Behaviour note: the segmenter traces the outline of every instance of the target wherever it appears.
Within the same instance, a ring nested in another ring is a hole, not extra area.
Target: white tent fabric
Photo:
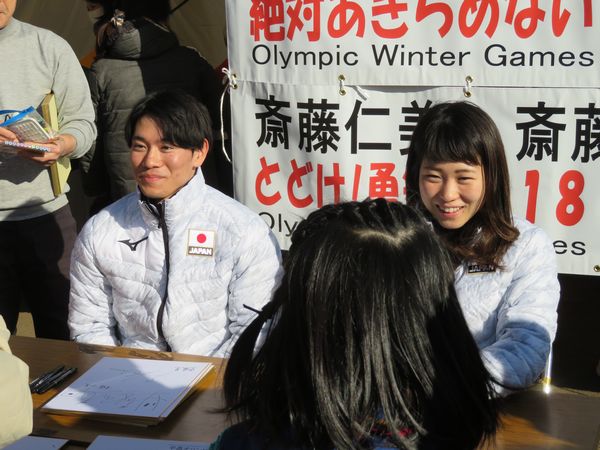
[[[182,44],[195,47],[213,66],[217,66],[225,60],[226,56],[225,36],[226,32],[224,0],[190,0],[170,16],[169,25],[177,35]],[[82,58],[94,48],[94,38],[91,21],[87,17],[84,0],[18,0],[14,17],[18,19],[53,31],[67,40],[73,48],[78,57]],[[177,6],[183,0],[171,0],[172,7]]]

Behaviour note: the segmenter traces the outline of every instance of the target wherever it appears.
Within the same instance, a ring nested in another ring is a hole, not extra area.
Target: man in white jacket
[[[249,209],[205,184],[200,168],[208,152],[211,140],[211,124],[206,108],[194,98],[181,92],[160,92],[148,95],[133,109],[126,128],[126,137],[131,148],[131,160],[139,192],[130,194],[106,208],[88,221],[77,239],[72,258],[69,322],[72,338],[80,342],[114,345],[227,357],[236,338],[268,301],[280,278],[280,250],[275,238],[263,220]]]

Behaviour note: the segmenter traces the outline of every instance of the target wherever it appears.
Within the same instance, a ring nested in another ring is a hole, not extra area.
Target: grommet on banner
[[[339,87],[339,94],[343,96],[347,94],[346,84],[345,83],[346,79],[344,75],[340,74],[338,77]],[[356,85],[351,85],[350,87],[354,89],[360,98],[364,101],[366,101],[369,97],[369,96],[366,91],[361,88],[360,86]]]
[[[597,273],[600,272],[600,265],[595,265],[593,269],[595,273],[596,271]]]
[[[339,94],[343,96],[344,95],[346,95],[345,82],[345,76],[342,74],[341,73],[338,77],[339,85]]]
[[[225,135],[223,117],[223,110],[224,98],[226,94],[230,89],[236,90],[238,87],[236,74],[232,72],[227,68],[223,68],[221,73],[225,74],[225,78],[223,80],[223,84],[227,84],[221,95],[220,100],[220,120],[221,124],[220,128],[221,142],[221,149],[226,159],[230,164],[232,163],[231,159],[227,153],[225,146]]]
[[[465,83],[466,83],[463,89],[464,95],[466,98],[470,98],[472,95],[471,89],[473,80],[473,77],[469,75],[465,77]]]

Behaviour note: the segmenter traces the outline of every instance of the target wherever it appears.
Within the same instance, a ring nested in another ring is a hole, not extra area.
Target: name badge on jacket
[[[494,265],[490,264],[468,264],[467,267],[467,273],[471,274],[486,273],[491,273],[496,271],[496,267]]]

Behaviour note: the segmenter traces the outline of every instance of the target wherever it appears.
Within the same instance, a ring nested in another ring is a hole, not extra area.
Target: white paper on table
[[[140,450],[208,450],[210,444],[197,442],[145,439],[120,437],[106,436],[98,436],[87,449],[90,450],[113,450],[117,449]]]
[[[44,405],[43,409],[88,413],[97,413],[154,418],[167,416],[177,405],[180,401],[212,367],[211,363],[104,357],[55,397]]]
[[[63,439],[50,438],[44,437],[31,436],[27,436],[4,448],[4,450],[54,450],[62,448],[69,440]]]

